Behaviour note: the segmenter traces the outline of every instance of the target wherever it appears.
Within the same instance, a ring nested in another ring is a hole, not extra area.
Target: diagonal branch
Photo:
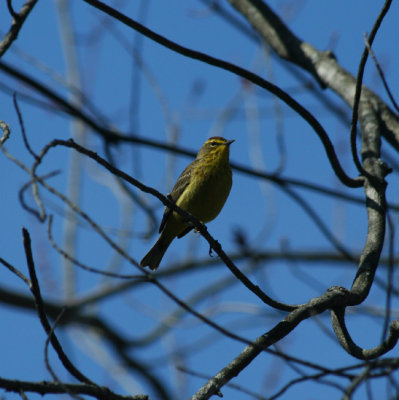
[[[293,330],[303,321],[312,316],[320,314],[331,308],[347,305],[353,301],[351,294],[343,288],[339,287],[332,287],[326,293],[319,297],[312,299],[307,303],[299,307],[290,313],[269,331],[255,339],[253,343],[245,347],[243,351],[221,370],[193,395],[191,400],[204,400],[208,399],[213,395],[219,392],[222,387],[242,371],[260,354],[262,350],[269,347],[288,335]]]
[[[323,52],[318,50],[310,44],[298,38],[269,6],[263,0],[228,0],[233,7],[244,16],[265,42],[269,44],[278,55],[312,74],[317,81],[322,83],[322,87],[328,87],[336,93],[353,109],[356,89],[356,78],[339,64],[332,53],[328,51]],[[392,147],[399,151],[399,133],[398,116],[371,90],[363,86],[360,99],[368,99],[372,104],[381,121],[382,134]]]
[[[30,236],[27,230],[23,227],[23,241],[27,263],[31,280],[30,288],[35,300],[37,310],[40,321],[47,334],[50,338],[51,343],[64,367],[78,380],[84,383],[91,384],[93,383],[75,367],[64,352],[55,334],[51,332],[51,328],[44,309],[44,304],[41,296],[40,289],[36,274],[31,247],[31,243]]]
[[[44,157],[50,149],[59,146],[71,148],[89,157],[115,175],[123,179],[130,184],[138,188],[142,191],[153,195],[161,201],[166,206],[174,210],[187,220],[191,222],[194,226],[208,242],[211,247],[219,256],[234,275],[252,292],[266,304],[283,311],[292,311],[296,306],[281,303],[271,298],[256,285],[251,282],[236,266],[223,250],[219,242],[210,235],[205,225],[201,223],[193,216],[180,208],[168,198],[164,196],[154,189],[143,184],[136,179],[116,168],[96,153],[83,147],[76,143],[71,139],[66,141],[55,139],[42,149],[38,159],[34,164],[31,172],[33,176],[36,176],[36,169]],[[159,287],[159,283],[153,280],[153,276],[150,274],[146,276]]]
[[[17,39],[19,32],[22,26],[26,19],[38,0],[27,0],[21,8],[19,13],[12,12],[13,17],[13,21],[11,27],[9,31],[0,43],[0,58],[2,57],[11,45],[13,41]],[[12,8],[10,8],[11,13]]]

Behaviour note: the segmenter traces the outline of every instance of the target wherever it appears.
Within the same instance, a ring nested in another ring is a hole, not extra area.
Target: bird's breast
[[[194,215],[202,222],[208,222],[214,219],[220,212],[230,192],[232,184],[232,176],[231,169],[228,163],[220,166],[216,166],[211,163],[205,163],[200,167],[195,169],[192,174],[190,183],[182,195],[177,201],[177,205]]]

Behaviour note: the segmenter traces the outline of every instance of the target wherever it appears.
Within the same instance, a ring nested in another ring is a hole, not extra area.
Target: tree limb
[[[342,67],[330,51],[323,52],[318,50],[310,44],[298,38],[271,9],[263,0],[228,0],[248,21],[266,43],[268,43],[279,56],[308,71],[324,87],[328,87],[336,93],[353,109],[356,89],[356,78]],[[381,120],[382,134],[395,150],[399,150],[399,133],[398,116],[371,90],[363,85],[361,99],[367,99],[373,106],[374,110]]]
[[[9,31],[0,43],[0,58],[2,57],[11,45],[17,38],[20,30],[27,17],[37,2],[39,0],[27,0],[18,13],[16,13],[13,11],[11,6],[9,6],[9,10],[13,16],[13,21],[11,27]]]
[[[91,396],[99,400],[149,400],[149,396],[141,394],[133,396],[124,396],[114,393],[106,387],[96,386],[98,385],[82,384],[74,384],[50,382],[49,381],[35,382],[15,380],[5,379],[0,377],[0,387],[6,390],[6,391],[18,393],[22,390],[25,392],[31,392],[43,395],[50,394],[60,394],[64,393],[69,394],[78,394]]]

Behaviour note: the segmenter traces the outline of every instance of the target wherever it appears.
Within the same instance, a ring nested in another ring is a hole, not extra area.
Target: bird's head
[[[208,158],[208,157],[213,158],[222,159],[227,161],[229,157],[229,149],[230,145],[235,141],[233,140],[227,140],[224,138],[219,136],[215,136],[208,139],[203,145],[199,151],[197,155],[197,159],[205,157]]]

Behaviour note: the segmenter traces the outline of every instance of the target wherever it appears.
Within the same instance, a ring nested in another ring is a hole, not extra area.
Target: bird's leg
[[[212,257],[213,257],[213,254],[214,250],[211,244],[210,243],[209,252],[209,256]],[[216,239],[215,242],[216,245],[220,250],[221,246],[220,248],[220,244]]]
[[[211,245],[210,244],[209,251],[209,256],[212,257],[213,257],[213,249]]]
[[[195,234],[196,233],[200,233],[200,230],[198,228],[194,227]],[[206,227],[205,222],[201,221],[200,220],[201,223],[205,228],[206,231]]]
[[[209,251],[209,256],[212,257],[213,257],[213,249],[211,245],[210,244]],[[200,232],[195,226],[194,229],[195,233],[200,233]],[[205,228],[205,230],[207,229],[205,223],[201,221],[201,222]]]

